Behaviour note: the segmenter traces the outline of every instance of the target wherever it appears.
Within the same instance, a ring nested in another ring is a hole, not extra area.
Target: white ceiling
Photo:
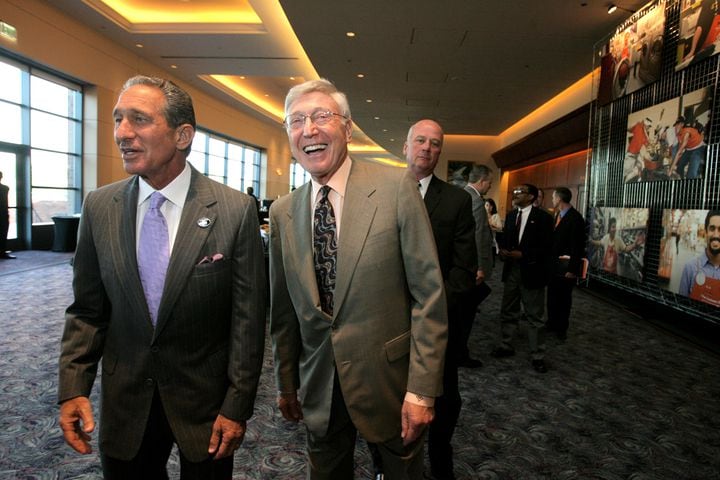
[[[441,122],[447,134],[497,135],[592,70],[594,45],[631,14],[625,10],[607,14],[608,0],[278,0],[247,0],[263,22],[259,29],[266,33],[227,32],[228,28],[202,29],[204,33],[185,31],[166,33],[134,33],[88,5],[82,0],[54,0],[48,3],[67,13],[207,93],[270,121],[280,121],[260,109],[247,107],[251,103],[200,78],[207,75],[241,75],[260,86],[281,105],[285,93],[293,81],[289,78],[310,79],[316,74],[334,82],[348,96],[355,123],[376,143],[399,157],[408,127],[418,119],[429,117]],[[193,2],[199,8],[209,0],[133,0],[137,3],[173,10]],[[638,10],[646,0],[624,0],[617,3],[628,10]],[[303,57],[301,48],[293,48],[293,30],[312,65]],[[232,4],[232,0],[214,0],[210,2]],[[354,32],[356,37],[345,36],[348,31]]]

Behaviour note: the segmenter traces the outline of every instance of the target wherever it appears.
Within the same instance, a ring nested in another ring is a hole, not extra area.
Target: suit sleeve
[[[228,370],[230,384],[220,412],[226,417],[236,420],[245,420],[252,416],[254,403],[264,355],[265,317],[267,297],[264,258],[256,208],[249,196],[245,197],[247,201],[238,206],[238,210],[244,211],[239,227],[233,255],[232,320],[230,333],[231,337]]]
[[[585,246],[586,242],[585,227],[585,223],[581,214],[573,209],[573,218],[572,227],[570,233],[570,248],[571,248],[569,265],[568,266],[569,271],[577,275],[580,275],[582,270],[582,260],[585,256]]]
[[[86,199],[80,224],[78,241],[73,263],[73,287],[74,301],[67,309],[65,315],[65,324],[61,342],[61,352],[59,362],[58,402],[62,402],[78,396],[89,396],[91,392],[105,344],[105,336],[110,318],[109,303],[101,276],[97,254],[92,231],[92,224],[95,219],[94,198],[92,191]]]
[[[437,255],[432,231],[425,206],[417,190],[416,183],[408,171],[401,181],[397,199],[398,219],[402,254],[408,288],[411,296],[411,343],[407,390],[414,393],[437,398],[442,392],[442,378],[447,340],[447,312],[442,275]]]

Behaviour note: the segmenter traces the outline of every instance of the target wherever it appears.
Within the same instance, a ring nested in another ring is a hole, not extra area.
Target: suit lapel
[[[116,236],[111,234],[109,251],[113,252],[113,263],[117,274],[117,278],[134,309],[147,319],[147,327],[152,328],[143,289],[138,272],[136,250],[136,224],[138,197],[138,180],[136,176],[127,182],[126,186],[117,192],[113,199],[113,204],[108,213],[108,228],[110,232],[118,232]]]
[[[215,222],[217,218],[217,200],[210,187],[209,180],[193,168],[190,185],[178,228],[166,277],[166,281],[159,310],[157,326],[155,330],[155,338],[162,331],[177,300],[184,288],[193,268],[199,259],[200,252],[210,233],[215,227]],[[210,226],[202,229],[198,224],[198,220],[206,218],[210,220]]]
[[[429,184],[424,200],[429,217],[431,218],[434,211],[438,206],[441,199],[441,195],[440,191],[442,187],[439,179],[433,175]]]
[[[337,276],[334,297],[334,316],[340,311],[345,298],[358,261],[360,257],[377,209],[377,205],[372,198],[376,188],[360,162],[354,161],[348,180],[342,215],[342,230],[338,249]]]
[[[295,266],[295,270],[300,280],[296,287],[305,289],[311,303],[320,311],[320,303],[314,264],[314,250],[312,240],[311,198],[312,184],[308,182],[296,190],[293,195],[293,200],[287,213],[288,221],[286,232],[287,238],[284,244],[294,246],[288,253],[291,259],[289,263]]]

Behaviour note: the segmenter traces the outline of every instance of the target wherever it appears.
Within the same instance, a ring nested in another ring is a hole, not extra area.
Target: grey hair
[[[285,101],[284,108],[285,117],[289,114],[289,107],[299,98],[304,95],[316,92],[322,93],[331,97],[338,105],[341,111],[339,113],[350,120],[351,114],[349,104],[346,95],[337,89],[333,83],[326,79],[322,78],[317,80],[311,80],[295,86],[288,91]]]
[[[163,111],[166,121],[171,128],[176,128],[181,125],[186,124],[191,124],[195,129],[196,125],[195,115],[192,100],[189,94],[170,80],[154,77],[139,75],[127,80],[121,89],[121,93],[133,86],[140,85],[150,86],[160,89],[164,96],[166,102]]]

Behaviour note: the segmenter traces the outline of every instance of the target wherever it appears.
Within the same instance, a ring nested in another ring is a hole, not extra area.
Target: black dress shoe
[[[12,255],[8,253],[2,253],[4,254],[0,255],[0,259],[16,259],[16,256]]]
[[[496,358],[501,358],[513,356],[515,355],[515,350],[511,348],[499,347],[498,347],[491,352],[491,356],[495,357]]]
[[[477,359],[474,359],[470,357],[469,357],[462,359],[459,363],[459,367],[472,368],[478,368],[483,366],[483,362]]]
[[[548,370],[545,364],[544,360],[540,359],[538,360],[534,360],[532,361],[532,365],[535,371],[539,373],[546,373]]]

